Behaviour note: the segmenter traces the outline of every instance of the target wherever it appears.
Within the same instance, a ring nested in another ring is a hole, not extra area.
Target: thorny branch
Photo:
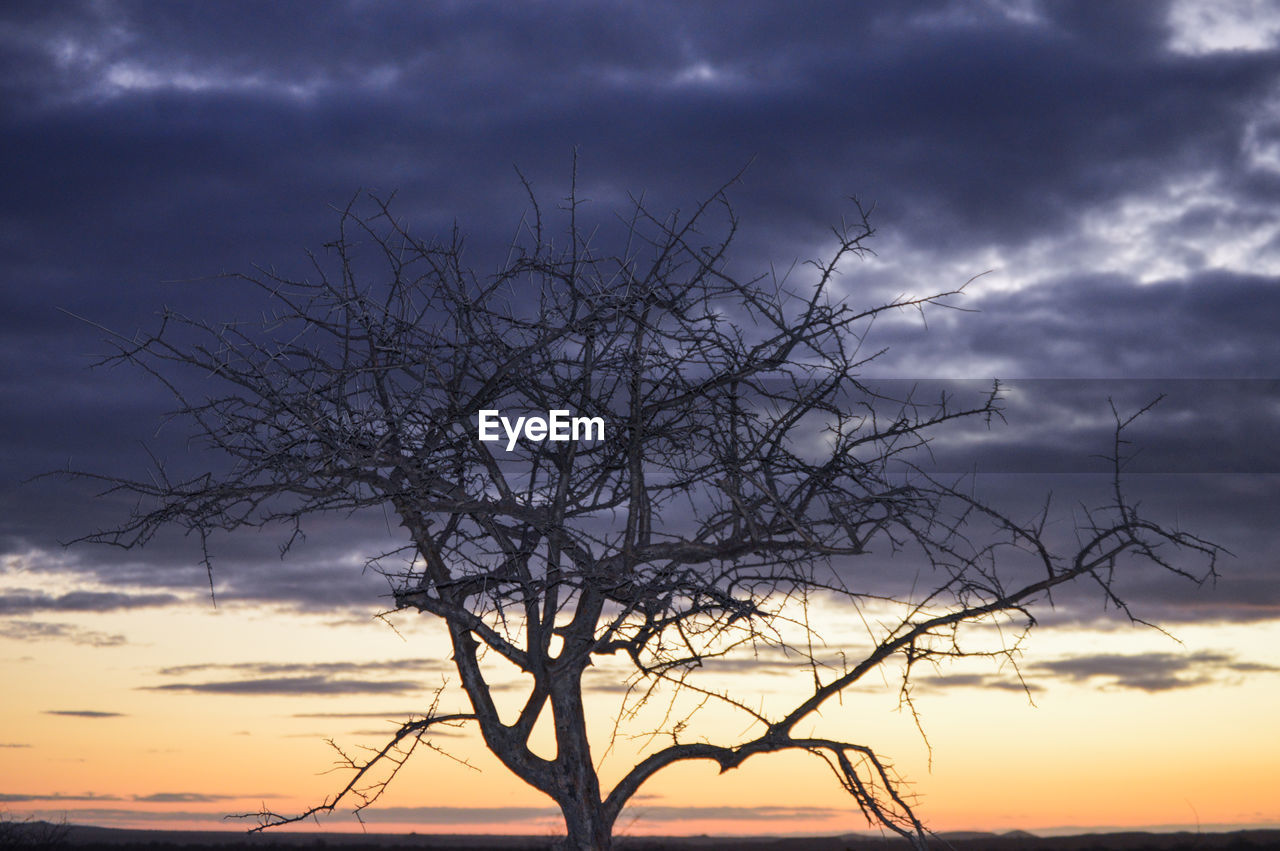
[[[570,848],[608,848],[614,822],[641,785],[664,767],[687,760],[713,760],[725,772],[758,755],[790,750],[819,754],[868,819],[925,847],[928,835],[888,765],[867,745],[808,732],[824,704],[899,659],[907,703],[911,673],[919,663],[986,655],[1016,661],[1017,643],[996,651],[966,647],[961,630],[981,624],[1034,626],[1033,609],[1057,587],[1087,579],[1127,614],[1115,580],[1134,559],[1200,582],[1213,575],[1216,544],[1147,519],[1125,499],[1121,478],[1129,419],[1116,412],[1112,502],[1086,514],[1073,549],[1049,541],[1045,511],[1024,522],[912,465],[934,437],[955,424],[1000,418],[999,384],[976,400],[898,398],[860,377],[881,352],[863,349],[871,322],[889,312],[953,308],[956,290],[859,306],[837,293],[837,280],[873,234],[865,210],[833,230],[828,258],[785,276],[739,277],[728,258],[739,225],[722,188],[687,215],[656,216],[638,200],[628,216],[588,229],[575,191],[564,206],[570,225],[558,235],[536,204],[497,271],[483,276],[465,265],[462,236],[424,242],[376,198],[356,198],[339,213],[340,233],[300,280],[265,268],[232,279],[258,289],[270,308],[263,323],[221,323],[166,311],[155,334],[113,338],[113,362],[140,366],[178,400],[175,412],[226,465],[177,481],[161,467],[136,481],[74,471],[138,502],[128,521],[84,539],[135,548],[174,524],[199,539],[213,589],[208,540],[240,529],[284,526],[287,550],[314,516],[382,509],[397,517],[404,536],[379,563],[393,585],[394,608],[423,612],[444,622],[469,711],[427,715],[404,723],[385,746],[363,757],[339,756],[352,778],[338,793],[298,816],[259,812],[259,828],[294,822],[353,802],[357,812],[377,800],[405,760],[436,724],[474,721],[489,749],[513,772],[557,801],[565,815]],[[651,748],[607,793],[601,789],[583,697],[585,672],[614,658],[631,666],[619,726],[664,694],[670,702],[647,740]],[[809,673],[812,689],[781,712],[699,679],[722,661],[763,651],[794,660]],[[483,409],[519,415],[560,408],[606,420],[606,439],[592,442],[521,442],[512,450],[478,440],[475,417]],[[818,658],[824,643],[807,614],[814,599],[839,601],[849,612],[891,612],[866,623],[872,644],[837,664]],[[487,649],[516,667],[528,690],[515,715],[499,713],[483,654]],[[689,721],[712,703],[746,718],[750,732],[736,742],[688,736]],[[547,710],[555,723],[556,756],[539,756],[529,742],[536,723]],[[893,554],[921,568],[898,576],[884,559]],[[1208,568],[1194,573],[1181,557],[1203,555]],[[614,228],[620,253],[598,251]]]

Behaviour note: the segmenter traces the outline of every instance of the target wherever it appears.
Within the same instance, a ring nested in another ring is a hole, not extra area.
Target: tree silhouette
[[[117,341],[113,360],[138,365],[167,386],[201,439],[232,462],[221,472],[172,481],[161,468],[135,481],[84,473],[140,500],[128,521],[86,539],[134,548],[173,524],[195,534],[206,548],[213,534],[283,523],[296,536],[311,515],[379,508],[395,514],[404,540],[375,561],[394,583],[394,608],[432,615],[446,629],[465,702],[442,710],[445,694],[401,726],[382,749],[346,761],[351,781],[321,804],[300,814],[260,813],[259,830],[349,805],[358,811],[377,799],[405,759],[441,725],[472,725],[502,764],[560,805],[571,849],[608,849],[619,813],[644,783],[668,765],[707,760],[727,772],[755,756],[798,750],[821,756],[868,819],[925,848],[929,837],[889,765],[860,738],[811,733],[818,711],[880,668],[906,683],[920,664],[977,655],[1012,658],[1017,644],[969,647],[966,628],[995,623],[1028,629],[1053,588],[1086,579],[1122,608],[1114,577],[1134,559],[1195,579],[1175,554],[1203,556],[1212,575],[1215,545],[1141,516],[1120,488],[1126,418],[1117,415],[1113,491],[1080,525],[1075,544],[1063,550],[1045,537],[1048,508],[1018,519],[911,464],[934,436],[963,421],[999,416],[999,386],[977,401],[894,399],[860,377],[879,352],[863,345],[871,320],[888,312],[945,308],[959,290],[865,306],[839,294],[842,265],[863,253],[872,229],[863,211],[833,230],[832,253],[791,278],[738,276],[727,259],[738,223],[722,189],[686,215],[658,216],[634,201],[615,250],[599,250],[580,221],[576,193],[558,211],[554,233],[535,202],[500,269],[486,276],[467,267],[457,231],[441,242],[420,240],[378,199],[359,199],[340,212],[340,232],[301,280],[264,270],[236,277],[260,289],[270,308],[262,322],[239,324],[165,313],[158,332]],[[670,710],[646,752],[608,788],[602,788],[589,734],[601,726],[584,711],[584,671],[607,656],[629,663],[627,707],[663,699]],[[811,671],[810,686],[781,711],[760,709],[749,683],[729,691],[701,684],[716,662],[778,651]],[[603,438],[551,441],[527,432],[513,444],[478,439],[480,411],[534,417],[557,409],[604,421]],[[867,623],[872,642],[834,664],[805,613],[818,598],[882,613]],[[518,668],[525,689],[519,710],[504,714],[494,702],[486,653]],[[689,732],[688,721],[714,703],[745,719],[741,737]],[[896,586],[859,581],[861,565],[896,554],[906,565]],[[551,713],[555,756],[537,754],[529,740],[540,717]],[[198,398],[183,388],[187,368],[212,379],[219,390]]]

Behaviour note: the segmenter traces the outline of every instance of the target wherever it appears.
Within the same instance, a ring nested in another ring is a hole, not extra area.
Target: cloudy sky
[[[291,270],[334,234],[335,210],[359,192],[397,193],[397,210],[421,234],[461,227],[482,270],[528,208],[516,167],[552,205],[566,193],[576,150],[580,195],[604,216],[640,193],[655,211],[692,205],[746,167],[729,194],[744,225],[732,263],[745,273],[822,256],[851,195],[874,207],[875,255],[849,268],[841,286],[856,301],[948,290],[977,275],[956,312],[887,322],[875,332],[889,351],[874,368],[882,379],[1007,379],[1009,424],[956,463],[978,466],[999,494],[1088,490],[1106,445],[1109,397],[1129,407],[1168,397],[1141,425],[1135,488],[1162,515],[1232,550],[1214,588],[1134,578],[1136,610],[1176,635],[1124,628],[1100,611],[1064,605],[1028,649],[1025,692],[999,671],[960,672],[921,691],[933,760],[891,693],[858,697],[877,725],[866,733],[916,784],[925,818],[938,829],[1280,824],[1280,751],[1267,708],[1280,705],[1280,537],[1274,520],[1280,499],[1280,13],[1264,2],[672,3],[98,3],[6,3],[0,14],[0,381],[0,679],[0,809],[107,824],[222,827],[222,814],[315,801],[332,787],[325,736],[366,744],[428,699],[449,668],[429,623],[374,621],[385,586],[360,568],[381,533],[375,522],[321,528],[284,562],[267,539],[228,540],[219,554],[216,611],[191,541],[166,536],[139,553],[60,544],[119,518],[129,505],[67,479],[25,480],[68,465],[111,473],[137,469],[151,444],[184,469],[205,463],[164,420],[165,396],[135,373],[89,367],[107,348],[103,332],[153,328],[163,305],[210,318],[251,318],[261,305],[216,274],[265,264]],[[783,761],[715,781],[695,768],[662,779],[623,816],[632,832],[844,830],[860,826],[821,765]],[[549,807],[458,735],[455,748],[483,772],[426,753],[376,819],[382,827],[543,832]],[[761,778],[791,777],[794,798],[762,792]],[[783,691],[784,672],[764,667],[752,682]],[[612,713],[602,678],[598,711]]]

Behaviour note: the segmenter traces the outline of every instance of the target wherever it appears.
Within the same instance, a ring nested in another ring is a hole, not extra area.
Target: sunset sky
[[[120,521],[131,505],[82,481],[31,477],[68,466],[122,475],[146,468],[150,450],[184,471],[210,463],[164,415],[171,400],[141,373],[90,367],[108,348],[103,330],[153,329],[162,306],[213,319],[254,319],[263,307],[248,290],[212,276],[259,265],[295,269],[335,234],[336,211],[358,192],[397,193],[396,209],[420,234],[463,230],[475,268],[491,268],[528,206],[517,168],[552,205],[566,194],[576,149],[579,194],[602,218],[642,193],[650,209],[687,208],[748,167],[729,195],[743,224],[732,263],[745,276],[823,256],[854,195],[873,212],[875,254],[847,267],[840,288],[858,304],[951,289],[980,274],[957,304],[971,311],[896,317],[874,328],[870,340],[889,349],[868,372],[884,380],[1007,380],[1007,425],[936,445],[941,470],[976,470],[975,485],[1005,504],[1037,505],[1052,490],[1067,534],[1074,505],[1105,498],[1111,399],[1128,411],[1167,395],[1139,425],[1130,487],[1153,513],[1231,550],[1212,585],[1141,573],[1121,581],[1135,615],[1163,629],[1134,626],[1083,588],[1042,611],[1016,672],[988,662],[926,672],[913,692],[923,730],[901,705],[892,669],[824,712],[821,723],[876,747],[909,782],[924,821],[934,830],[1280,827],[1280,282],[1280,10],[1265,2],[676,3],[132,3],[5,3],[0,17],[0,684],[0,812],[111,826],[237,830],[226,814],[304,809],[338,787],[328,737],[347,749],[376,744],[445,685],[441,705],[460,702],[440,625],[407,612],[384,618],[386,580],[361,568],[387,541],[380,519],[323,518],[283,561],[270,533],[215,540],[215,608],[196,542],[173,533],[135,552],[61,543]],[[697,763],[660,774],[623,813],[620,833],[840,833],[867,827],[828,769],[811,755],[754,759],[726,776]],[[471,730],[438,735],[365,818],[370,830],[550,833],[562,828],[555,806],[488,756]],[[723,672],[724,683],[766,705],[806,688],[806,669],[764,656]],[[829,603],[813,613],[832,655],[863,640],[858,614]],[[607,741],[626,671],[593,670],[588,708]],[[622,736],[603,763],[606,779],[629,767],[642,743]],[[345,813],[307,829],[359,829]],[[700,721],[711,732],[739,723],[711,712]]]

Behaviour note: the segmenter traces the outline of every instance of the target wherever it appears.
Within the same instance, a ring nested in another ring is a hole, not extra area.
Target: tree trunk
[[[581,694],[581,671],[575,671],[552,684],[551,702],[556,732],[557,751],[556,764],[558,777],[556,799],[564,815],[567,832],[565,847],[574,851],[608,851],[612,846],[612,820],[606,817],[600,794],[599,781],[591,755]]]
[[[612,825],[603,817],[602,806],[597,803],[585,801],[562,801],[560,805],[565,819],[567,834],[563,847],[569,851],[609,851],[612,847]]]

